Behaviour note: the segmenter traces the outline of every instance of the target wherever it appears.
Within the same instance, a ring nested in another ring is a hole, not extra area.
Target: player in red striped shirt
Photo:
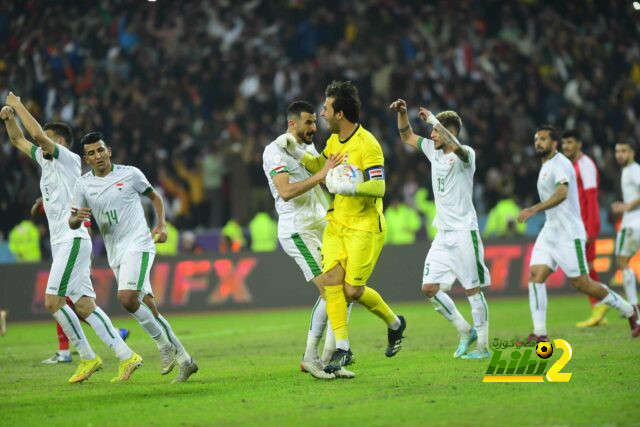
[[[562,136],[562,149],[565,156],[571,160],[576,174],[582,220],[587,234],[586,253],[590,278],[599,283],[599,277],[594,268],[593,263],[596,257],[595,245],[597,237],[600,231],[600,219],[598,195],[599,175],[595,162],[588,156],[582,152],[582,141],[579,134],[576,130],[566,130]],[[589,297],[592,307],[591,316],[587,319],[576,324],[577,327],[588,327],[606,324],[605,315],[609,307],[604,304],[599,304],[597,299],[591,296]]]

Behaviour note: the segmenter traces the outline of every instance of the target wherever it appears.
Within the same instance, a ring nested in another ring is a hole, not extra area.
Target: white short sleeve
[[[144,174],[136,167],[132,167],[133,172],[132,175],[132,183],[133,187],[138,193],[142,194],[146,194],[153,189],[151,185]]]
[[[41,148],[36,146],[37,145],[32,145],[31,150],[31,156],[34,161],[36,161],[42,168],[43,160],[43,152]]]
[[[272,177],[279,173],[289,172],[289,169],[287,165],[286,160],[283,154],[278,152],[274,150],[265,150],[263,158],[265,172],[271,177]]]
[[[552,168],[551,172],[553,177],[553,184],[557,185],[565,183],[569,183],[569,173],[562,167],[563,165],[559,163],[555,163]]]
[[[435,153],[435,149],[433,140],[427,139],[428,138],[419,137],[418,142],[418,149],[423,152],[430,161],[434,158]]]
[[[71,204],[72,213],[76,211],[79,208],[89,207],[88,206],[84,193],[84,187],[79,178],[75,183],[72,197]]]

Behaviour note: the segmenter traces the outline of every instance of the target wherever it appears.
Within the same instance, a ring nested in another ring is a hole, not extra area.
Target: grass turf
[[[41,365],[40,360],[50,355],[56,347],[54,322],[9,325],[7,336],[0,338],[0,425],[15,425],[157,425],[425,425],[553,424],[558,425],[638,424],[640,339],[630,340],[627,321],[610,311],[608,326],[584,330],[575,329],[574,323],[589,314],[585,296],[550,297],[548,319],[551,338],[563,338],[571,344],[574,355],[563,371],[574,373],[569,383],[482,383],[489,361],[464,361],[451,358],[458,341],[455,330],[426,303],[392,304],[397,313],[406,315],[408,323],[403,350],[394,358],[385,358],[386,329],[382,322],[361,307],[353,309],[350,331],[356,363],[350,367],[358,376],[353,380],[320,381],[300,372],[298,366],[303,352],[310,309],[231,313],[215,315],[167,316],[178,336],[198,362],[201,370],[186,384],[170,384],[178,369],[167,376],[159,375],[159,358],[154,344],[130,317],[116,318],[114,324],[133,330],[128,342],[146,361],[126,384],[108,383],[117,371],[117,361],[86,325],[82,325],[94,348],[105,362],[103,369],[82,385],[68,385],[67,380],[75,370],[75,363],[51,366]],[[526,299],[489,300],[492,338],[508,339],[523,337],[530,333],[530,316]],[[465,299],[458,298],[459,311],[470,320],[470,311]],[[557,360],[561,352],[557,350],[549,361]]]

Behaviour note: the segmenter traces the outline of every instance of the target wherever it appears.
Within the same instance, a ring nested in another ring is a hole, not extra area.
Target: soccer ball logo
[[[356,167],[350,164],[343,163],[337,166],[332,170],[336,177],[341,180],[349,182],[354,184],[363,183],[364,179],[362,171]]]
[[[536,353],[540,358],[545,359],[549,358],[553,353],[553,347],[551,343],[550,342],[542,341],[543,342],[539,342],[536,346]]]

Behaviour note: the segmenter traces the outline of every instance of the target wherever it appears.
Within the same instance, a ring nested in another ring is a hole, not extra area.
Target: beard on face
[[[547,156],[551,151],[551,149],[550,148],[544,149],[545,148],[538,149],[536,148],[535,150],[536,154],[539,158],[543,158]]]
[[[298,137],[304,144],[309,145],[313,143],[313,138],[315,134],[316,133],[309,133],[305,134],[304,132],[298,131],[297,134]]]

